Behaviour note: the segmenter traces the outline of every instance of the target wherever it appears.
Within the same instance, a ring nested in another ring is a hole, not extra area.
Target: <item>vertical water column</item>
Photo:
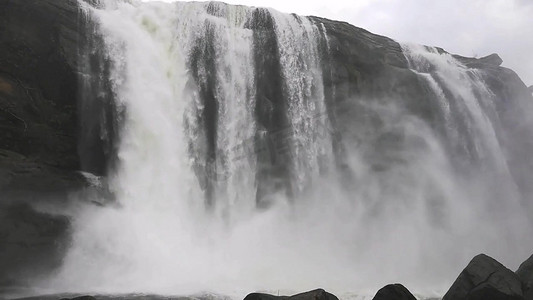
[[[292,165],[293,188],[297,191],[301,191],[313,181],[320,173],[324,166],[331,165],[332,161],[332,150],[331,137],[328,131],[328,118],[326,109],[318,40],[321,36],[318,27],[307,18],[294,15],[283,14],[276,11],[269,10],[274,20],[280,58],[280,62],[283,80],[283,93],[286,99],[287,112],[292,138],[290,146]]]
[[[116,196],[117,205],[99,209],[88,205],[78,212],[74,219],[72,245],[64,261],[64,266],[56,278],[57,284],[67,290],[86,287],[87,282],[102,290],[114,291],[127,289],[141,281],[144,289],[152,288],[162,282],[146,281],[163,272],[178,270],[187,273],[193,269],[188,262],[198,251],[193,251],[194,244],[191,240],[198,235],[194,229],[200,227],[198,220],[205,216],[201,192],[189,158],[184,116],[187,109],[186,85],[189,80],[184,57],[175,37],[176,19],[176,10],[163,3],[144,4],[140,7],[126,3],[110,3],[114,5],[106,9],[92,9],[91,14],[103,42],[101,46],[105,56],[109,88],[112,92],[114,104],[122,111],[120,138],[115,168],[108,176],[109,186]],[[83,274],[75,270],[84,269]]]
[[[118,104],[124,107],[125,113],[124,125],[121,134],[121,143],[118,155],[120,161],[115,182],[117,196],[125,206],[139,206],[134,209],[146,209],[153,205],[153,209],[172,208],[181,211],[186,209],[185,200],[191,197],[190,192],[194,193],[194,176],[190,171],[184,133],[183,126],[183,116],[186,105],[182,96],[187,78],[185,63],[174,35],[175,19],[175,12],[166,5],[158,4],[151,5],[142,10],[128,4],[119,4],[120,8],[112,11],[99,11],[108,54],[114,65],[111,76]]]
[[[253,39],[253,31],[244,27],[252,16],[252,9],[242,6],[231,6],[221,3],[211,2],[209,3],[176,3],[180,16],[177,27],[179,43],[188,57],[188,64],[194,82],[191,86],[193,90],[192,109],[188,115],[188,126],[190,134],[190,153],[194,158],[206,191],[207,202],[225,216],[236,215],[254,208],[256,187],[255,180],[256,164],[253,146],[253,140],[256,130],[253,111],[255,104],[254,68],[252,47]]]

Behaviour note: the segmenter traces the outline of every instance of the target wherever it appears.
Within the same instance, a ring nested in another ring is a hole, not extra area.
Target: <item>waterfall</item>
[[[371,99],[351,94],[335,114],[339,119],[332,123],[329,111],[336,107],[325,93],[324,78],[333,75],[322,71],[323,64],[331,63],[332,44],[325,27],[317,19],[285,14],[269,9],[229,5],[216,2],[171,3],[123,1],[102,1],[102,8],[85,7],[94,28],[94,41],[80,59],[87,63],[82,86],[84,106],[99,100],[110,113],[99,116],[101,135],[113,137],[115,145],[108,145],[110,161],[106,184],[113,197],[99,201],[104,207],[81,204],[74,211],[72,244],[59,271],[43,285],[58,291],[120,293],[192,294],[206,291],[238,297],[255,290],[296,292],[321,286],[345,298],[369,295],[385,284],[400,281],[423,296],[441,296],[465,261],[479,252],[489,251],[516,264],[533,245],[524,239],[532,226],[521,206],[523,199],[509,160],[513,150],[504,136],[506,127],[496,106],[497,98],[487,87],[482,71],[469,69],[452,56],[429,47],[403,45],[410,71],[430,95],[431,117],[412,112],[403,98]],[[346,91],[332,86],[333,96]]]

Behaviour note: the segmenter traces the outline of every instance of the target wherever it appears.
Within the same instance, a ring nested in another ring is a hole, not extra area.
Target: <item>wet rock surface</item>
[[[533,254],[532,256],[522,263],[516,272],[522,283],[523,292],[525,300],[533,300]]]
[[[523,299],[522,285],[518,276],[513,272],[494,259],[484,254],[480,254],[472,259],[468,266],[464,269],[445,295],[444,294],[443,300],[483,299],[508,299],[518,300]]]
[[[380,289],[376,294],[372,300],[414,300],[416,299],[406,287],[401,284],[390,284]]]
[[[0,239],[2,247],[0,249],[0,264],[2,267],[0,274],[0,286],[9,285],[15,282],[23,283],[21,278],[31,278],[33,274],[51,270],[59,266],[69,238],[68,231],[69,220],[65,217],[37,211],[27,204],[15,204],[8,206],[0,205]]]
[[[310,291],[290,296],[278,296],[262,293],[252,293],[246,296],[243,300],[274,300],[278,299],[283,300],[283,299],[298,300],[339,300],[336,296],[330,293],[329,293],[322,289],[318,289]]]
[[[87,185],[84,177],[78,173],[80,162],[77,147],[78,124],[77,109],[77,65],[79,30],[79,9],[77,0],[0,0],[0,287],[17,284],[24,284],[25,280],[41,272],[45,272],[58,266],[68,233],[69,222],[66,217],[40,212],[34,209],[39,203],[48,202],[62,204],[68,197],[69,193]]]
[[[15,152],[34,159],[39,163],[65,170],[77,170],[79,165],[77,154],[77,116],[76,112],[77,80],[76,68],[77,52],[78,9],[77,2],[72,0],[62,1],[45,0],[41,1],[15,1],[1,0],[0,5],[0,129],[0,149]]]

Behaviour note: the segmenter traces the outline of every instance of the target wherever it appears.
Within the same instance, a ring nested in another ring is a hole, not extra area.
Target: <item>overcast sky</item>
[[[533,84],[533,0],[353,0],[349,1],[337,0],[311,0],[301,1],[279,0],[226,0],[227,3],[274,8],[280,11],[308,15],[314,15],[336,20],[346,21],[356,26],[364,28],[374,33],[385,35],[401,42],[412,42],[441,47],[450,52],[466,56],[476,56],[480,57],[493,53],[498,53],[504,61],[503,65],[516,71],[528,86]],[[169,3],[173,0],[164,0]]]

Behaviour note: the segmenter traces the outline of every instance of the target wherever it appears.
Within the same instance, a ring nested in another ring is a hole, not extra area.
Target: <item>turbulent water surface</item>
[[[313,19],[280,13],[273,10],[212,3],[129,3],[109,1],[100,9],[86,7],[86,18],[92,20],[94,45],[79,57],[100,56],[108,77],[104,78],[93,61],[85,76],[85,103],[100,92],[112,94],[115,120],[109,120],[117,132],[114,162],[107,181],[113,199],[95,199],[106,206],[82,205],[73,212],[73,240],[62,268],[41,286],[63,292],[190,294],[212,292],[240,297],[251,291],[298,291],[322,287],[342,297],[372,294],[386,283],[401,282],[417,294],[428,296],[442,295],[469,259],[482,251],[513,267],[527,257],[533,246],[527,202],[517,177],[528,175],[513,173],[509,160],[514,144],[504,138],[507,131],[500,118],[494,96],[483,81],[482,71],[469,69],[449,55],[427,47],[404,45],[403,50],[413,72],[431,95],[434,118],[429,121],[409,112],[403,99],[352,99],[353,105],[332,113],[328,109],[321,62],[328,59],[329,43],[324,25]],[[259,46],[262,29],[271,22],[278,54],[276,67],[280,76],[268,80],[279,83],[280,99],[257,97],[266,72],[258,61],[265,55]],[[95,78],[109,81],[106,90],[94,84]]]

